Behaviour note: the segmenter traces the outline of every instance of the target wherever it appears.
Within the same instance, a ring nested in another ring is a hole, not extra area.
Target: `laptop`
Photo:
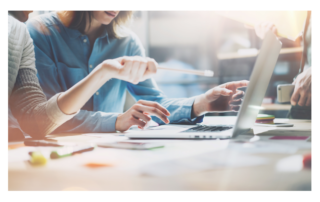
[[[243,101],[239,111],[235,125],[225,125],[203,124],[180,126],[174,126],[174,124],[158,126],[150,129],[135,131],[130,131],[124,134],[131,139],[205,139],[227,139],[238,136],[238,135],[247,133],[252,128],[261,107],[262,101],[264,97],[280,52],[282,44],[272,32],[268,32],[263,41],[262,46],[257,57]]]

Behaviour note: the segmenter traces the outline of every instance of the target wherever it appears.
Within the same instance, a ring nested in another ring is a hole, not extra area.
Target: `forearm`
[[[99,133],[114,132],[116,131],[115,126],[116,121],[119,114],[120,113],[109,113],[98,111],[96,112],[92,111],[80,110],[77,115],[76,115],[70,120],[66,122],[57,128],[54,132],[57,133]]]
[[[86,77],[72,87],[68,90],[64,92],[59,96],[58,101],[59,108],[66,114],[72,114],[76,112],[83,107],[83,106],[98,89],[106,82],[111,78],[111,75],[104,69],[101,66],[97,66],[94,71],[93,71]]]
[[[9,100],[10,107],[13,114],[18,121],[22,129],[27,133],[33,137],[37,138],[41,138],[50,133],[56,128],[64,122],[68,120],[74,116],[70,115],[66,115],[62,113],[59,109],[57,105],[57,96],[52,97],[49,101],[47,101],[45,95],[44,95],[40,86],[34,70],[28,69],[21,69],[18,74],[15,85]]]

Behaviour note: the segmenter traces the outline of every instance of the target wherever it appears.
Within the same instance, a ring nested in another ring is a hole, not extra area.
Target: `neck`
[[[89,40],[91,37],[91,39],[93,38],[97,38],[101,32],[102,26],[103,25],[96,20],[95,19],[91,19],[90,27],[88,26],[89,22],[88,24],[87,22],[87,26],[84,32],[84,34],[88,36]],[[87,18],[86,20],[88,20]]]
[[[60,20],[64,26],[69,27],[69,26],[71,23],[73,19],[75,13],[73,12],[75,11],[58,11],[57,14]]]

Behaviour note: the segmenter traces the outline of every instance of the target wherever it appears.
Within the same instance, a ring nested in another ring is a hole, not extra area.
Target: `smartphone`
[[[140,150],[146,150],[155,148],[159,148],[164,147],[164,145],[159,143],[153,143],[135,142],[128,142],[122,141],[120,142],[114,142],[100,143],[96,144],[100,147],[115,148],[125,149]]]
[[[293,127],[294,125],[295,124],[287,123],[275,123],[269,124],[255,123],[256,126],[260,126],[271,127]]]
[[[290,84],[282,84],[277,86],[277,98],[279,103],[283,103],[290,102],[292,94],[294,89],[294,85]]]

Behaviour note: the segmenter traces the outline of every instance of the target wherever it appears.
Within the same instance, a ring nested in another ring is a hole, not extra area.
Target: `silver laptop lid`
[[[251,129],[261,108],[262,101],[264,97],[269,83],[281,49],[282,43],[278,39],[272,32],[268,32],[265,36],[254,66],[250,79],[250,82],[247,88],[243,102],[240,108],[236,123],[233,132],[232,136],[235,137],[240,134]]]

